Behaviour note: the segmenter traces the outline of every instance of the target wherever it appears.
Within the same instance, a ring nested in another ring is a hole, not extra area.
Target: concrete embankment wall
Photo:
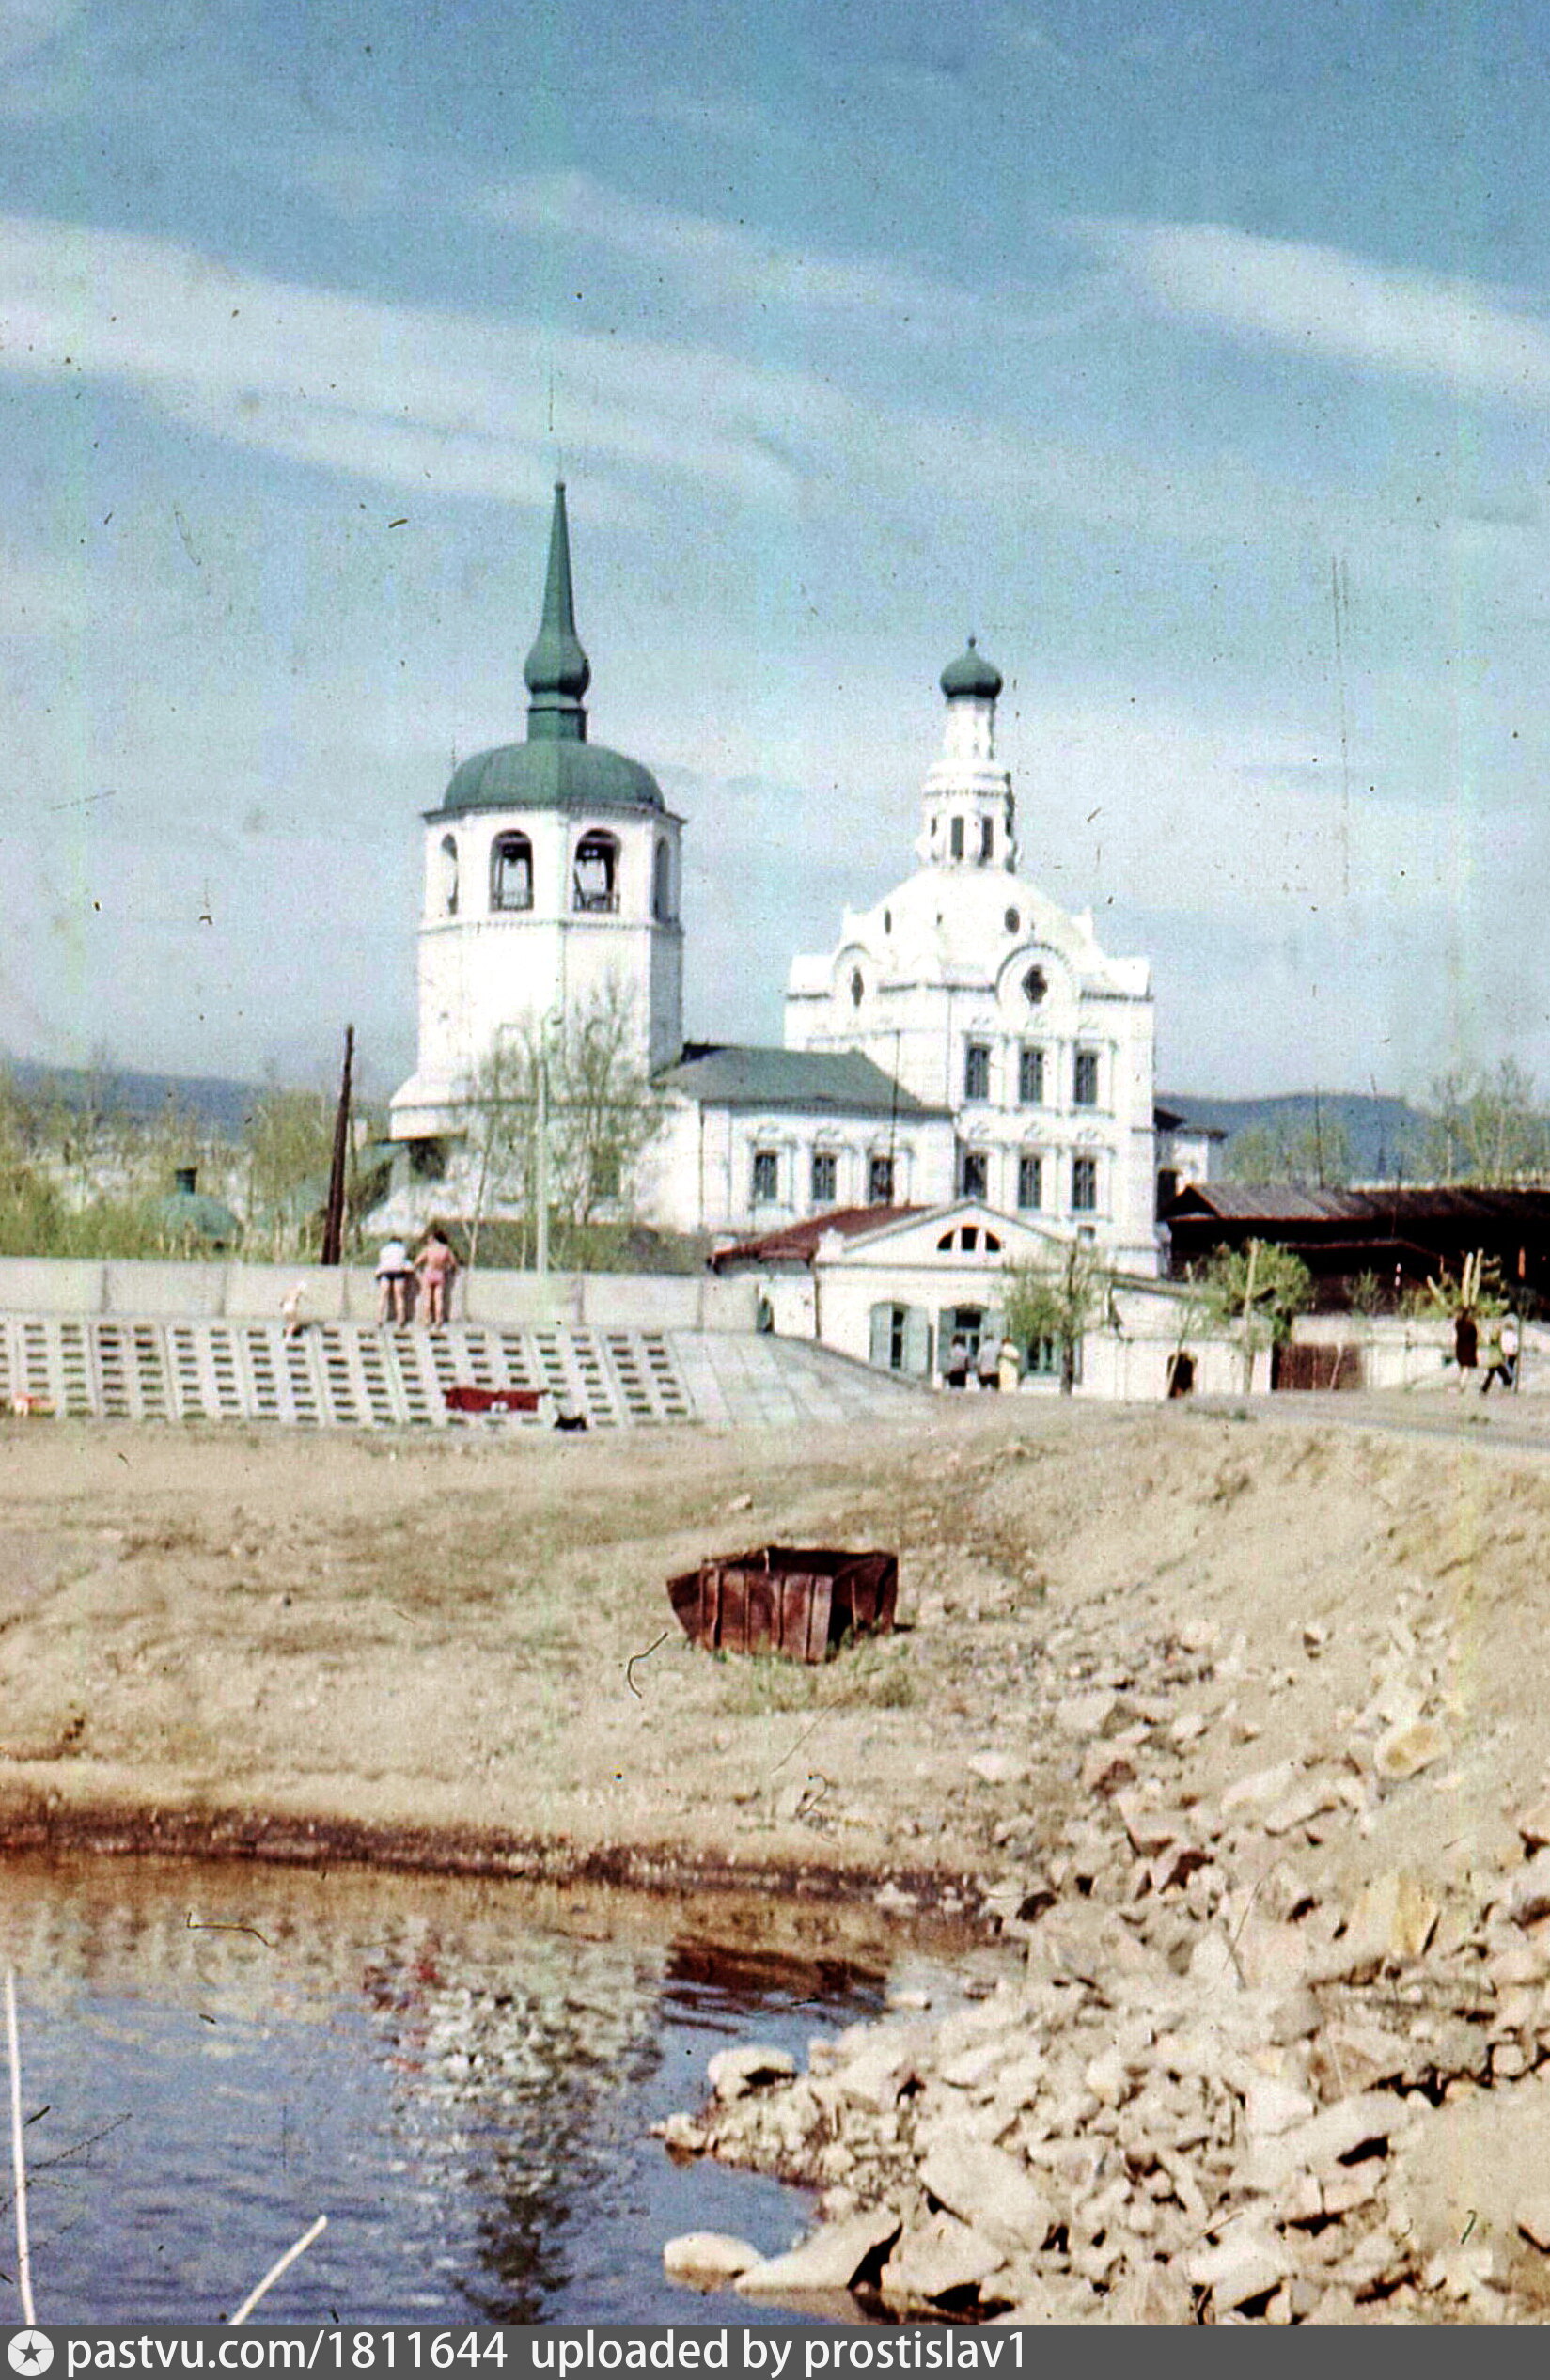
[[[0,1312],[52,1316],[276,1321],[286,1294],[300,1282],[305,1286],[305,1317],[311,1322],[375,1320],[378,1296],[375,1279],[366,1268],[216,1262],[0,1258]],[[490,1271],[460,1276],[454,1293],[455,1319],[487,1326],[519,1326],[543,1323],[645,1331],[745,1332],[755,1327],[757,1286],[751,1279],[703,1275],[550,1275]]]

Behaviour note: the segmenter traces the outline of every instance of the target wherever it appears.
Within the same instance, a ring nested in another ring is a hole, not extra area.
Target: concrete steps
[[[874,1417],[920,1392],[803,1343],[737,1333],[454,1324],[434,1331],[332,1321],[311,1323],[290,1340],[280,1323],[264,1320],[8,1314],[0,1314],[0,1411],[44,1410],[56,1417],[142,1422],[270,1422],[302,1428],[510,1430],[546,1427],[547,1416],[472,1415],[446,1409],[446,1393],[455,1386],[547,1391],[560,1409],[583,1417],[590,1430],[705,1422],[723,1428],[804,1422],[837,1424]]]

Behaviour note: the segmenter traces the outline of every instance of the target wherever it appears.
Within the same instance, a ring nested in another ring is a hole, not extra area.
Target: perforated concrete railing
[[[552,1327],[379,1328],[343,1322],[310,1324],[292,1339],[276,1322],[67,1317],[0,1316],[0,1407],[45,1409],[58,1416],[146,1421],[271,1421],[296,1426],[357,1428],[539,1426],[537,1416],[482,1416],[446,1410],[446,1392],[455,1387],[545,1391],[591,1428],[687,1422],[699,1417],[679,1351],[679,1334]]]

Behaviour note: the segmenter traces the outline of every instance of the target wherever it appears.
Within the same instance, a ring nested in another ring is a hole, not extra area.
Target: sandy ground
[[[829,2183],[828,2214],[892,2202],[900,2306],[957,2304],[920,2277],[984,2244],[931,2175],[931,2124],[981,2125],[1072,2198],[1060,2222],[984,2286],[1049,2319],[1542,2320],[1550,2294],[1550,1752],[1544,1645],[1550,1589],[1550,1416],[1522,1402],[1347,1399],[1126,1410],[984,1398],[926,1403],[869,1431],[407,1440],[12,1423],[0,1437],[0,1848],[90,1845],[391,1861],[539,1877],[566,1893],[613,1880],[722,1894],[740,1939],[751,1906],[916,1931],[941,1918],[1004,1929],[986,2046],[970,2042],[978,2100],[949,2019],[913,2050],[916,2100],[880,2109],[874,2043],[850,2083],[803,2079],[722,2138],[689,2122],[686,2143]],[[900,1554],[900,1631],[813,1669],[697,1652],[673,1621],[664,1582],[702,1556],[767,1542],[890,1545]],[[1384,2085],[1382,2184],[1311,2167],[1322,2123],[1371,2113],[1367,2083]],[[1292,2184],[1259,2171],[1287,2124]]]
[[[12,1841],[91,1811],[186,1813],[194,1827],[299,1819],[506,1843],[514,1866],[634,1874],[855,1871],[918,1902],[1016,1879],[1019,1859],[1085,1805],[1078,1743],[1052,1715],[1081,1689],[1122,1683],[1157,1705],[1143,1715],[1185,1794],[1217,1793],[1246,1763],[1340,1751],[1383,1679],[1409,1661],[1448,1735],[1448,1762],[1325,1827],[1331,1872],[1495,1856],[1545,1768],[1543,1611],[1550,1590],[1550,1470],[1527,1407],[1435,1417],[1454,1435],[1405,1435],[1416,1411],[1339,1400],[1339,1426],[1296,1405],[1116,1411],[983,1398],[843,1437],[786,1432],[432,1442],[16,1423],[0,1437],[0,1815]],[[665,1603],[665,1578],[705,1554],[768,1540],[889,1544],[900,1552],[902,1633],[819,1668],[708,1657],[686,1645]]]

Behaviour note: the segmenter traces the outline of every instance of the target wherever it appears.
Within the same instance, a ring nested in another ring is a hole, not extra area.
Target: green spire
[[[526,658],[524,675],[531,697],[528,712],[528,739],[586,740],[586,714],[582,699],[590,682],[590,666],[575,630],[564,481],[556,484],[542,616],[539,634]]]

